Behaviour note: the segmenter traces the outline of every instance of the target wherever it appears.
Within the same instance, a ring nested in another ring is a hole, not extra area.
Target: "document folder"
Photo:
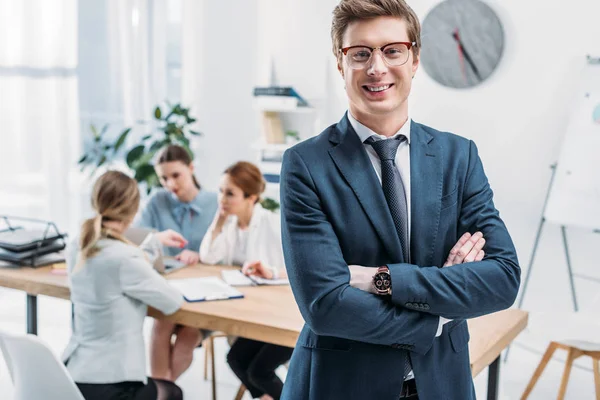
[[[181,292],[184,298],[188,302],[194,302],[243,298],[243,294],[226,283],[217,277],[205,277],[201,278],[172,279],[167,282]]]

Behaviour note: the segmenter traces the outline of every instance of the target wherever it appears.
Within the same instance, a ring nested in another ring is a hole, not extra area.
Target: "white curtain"
[[[77,0],[55,0],[51,2],[43,0],[0,0],[0,214],[14,215],[50,219],[58,223],[61,229],[67,229],[72,208],[73,176],[79,145],[78,86],[76,71],[77,61]]]
[[[100,127],[110,123],[110,135],[116,136],[124,126],[132,126],[138,121],[151,119],[153,106],[167,100],[167,34],[169,10],[181,0],[100,0],[88,1],[66,0],[0,0],[0,214],[49,219],[57,223],[61,229],[76,233],[79,223],[89,212],[89,197],[92,181],[87,173],[80,174],[77,162],[91,139],[90,123]],[[139,129],[138,135],[145,134],[150,127]]]

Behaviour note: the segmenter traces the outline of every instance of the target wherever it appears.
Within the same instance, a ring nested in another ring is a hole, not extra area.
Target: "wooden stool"
[[[220,337],[226,337],[227,335],[222,332],[214,332],[205,339],[204,338],[203,344],[205,348],[204,376],[204,380],[208,380],[208,369],[209,357],[210,359],[211,367],[212,389],[212,399],[215,400],[217,399],[216,392],[216,373],[215,360],[214,343],[214,339]]]
[[[526,400],[530,394],[533,388],[552,356],[556,349],[560,348],[567,351],[568,353],[557,400],[563,400],[565,395],[572,366],[574,360],[581,356],[588,356],[592,358],[595,386],[596,400],[600,400],[600,369],[599,365],[600,359],[600,344],[583,341],[574,341],[551,342],[542,358],[520,400]]]
[[[247,389],[246,389],[245,385],[241,384],[235,397],[234,400],[241,400],[243,397]]]

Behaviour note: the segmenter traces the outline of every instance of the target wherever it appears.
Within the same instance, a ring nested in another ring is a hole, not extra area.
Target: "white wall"
[[[506,39],[505,55],[498,69],[490,79],[479,87],[468,90],[447,89],[436,83],[422,70],[417,74],[410,99],[412,116],[417,121],[473,139],[477,144],[495,195],[496,204],[507,224],[517,247],[521,264],[525,268],[528,263],[551,171],[549,167],[557,159],[566,124],[569,106],[573,98],[578,76],[588,54],[600,56],[600,26],[595,19],[600,13],[600,3],[586,0],[573,0],[567,5],[559,0],[499,1],[487,1],[499,14],[504,24]],[[203,78],[212,80],[211,87],[219,87],[215,82],[227,77],[227,92],[204,91],[213,100],[204,103],[206,124],[203,128],[212,139],[203,139],[203,147],[212,151],[206,157],[206,164],[211,166],[205,179],[212,182],[214,166],[220,167],[237,156],[250,155],[252,151],[243,149],[251,134],[258,134],[256,127],[246,128],[252,119],[248,92],[254,84],[268,84],[274,69],[278,84],[295,86],[302,94],[320,107],[321,124],[325,126],[340,119],[345,106],[342,80],[335,70],[335,61],[330,51],[330,22],[335,0],[235,0],[221,6],[212,3],[210,13],[204,16],[207,32],[217,33],[208,54],[214,57],[220,44],[241,34],[245,43],[250,43],[253,35],[258,39],[255,74],[247,68],[216,61],[213,57],[204,66]],[[525,307],[548,309],[571,307],[559,228],[548,224],[544,231],[529,290],[553,293],[550,298],[525,303]],[[600,272],[595,271],[596,256],[593,249],[600,244],[600,235],[570,228],[571,258],[576,271],[600,277]],[[421,19],[439,0],[411,0],[411,4]],[[232,146],[228,151],[213,151],[217,136],[227,137]],[[576,280],[584,304],[586,289],[599,289],[594,282]],[[563,277],[549,284],[544,274]],[[236,110],[236,122],[232,120],[226,106]],[[257,12],[259,24],[255,26],[250,16]],[[227,16],[225,24],[220,18],[219,11]],[[558,52],[560,57],[551,59],[547,56]]]
[[[182,99],[185,104],[191,104],[193,115],[198,118],[198,130],[204,134],[196,146],[196,165],[197,175],[202,185],[212,190],[216,189],[221,174],[227,166],[241,159],[251,160],[253,154],[249,149],[251,144],[259,134],[252,105],[252,91],[256,81],[256,72],[258,44],[257,35],[257,0],[205,1],[186,0],[183,5],[184,17]]]

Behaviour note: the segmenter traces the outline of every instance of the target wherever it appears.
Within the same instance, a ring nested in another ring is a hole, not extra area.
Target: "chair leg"
[[[592,358],[594,373],[595,388],[596,396],[596,400],[600,400],[600,359],[596,359]]]
[[[544,370],[551,358],[552,358],[553,354],[558,347],[558,344],[555,342],[551,342],[542,358],[533,375],[525,390],[520,399],[525,400],[527,399]]]
[[[239,389],[234,399],[235,400],[242,400],[243,397],[246,391],[246,387],[242,384],[241,384]]]
[[[210,344],[211,350],[211,360],[212,380],[212,398],[213,400],[217,400],[216,389],[216,377],[215,356],[214,337],[211,336],[209,340],[210,340],[211,346]]]
[[[210,344],[210,340],[204,340],[205,357],[204,360],[204,381],[208,380],[208,362],[210,355],[211,351]]]
[[[564,400],[564,395],[565,397],[568,382],[573,362],[577,356],[578,351],[573,348],[569,348],[564,370],[557,400]]]

